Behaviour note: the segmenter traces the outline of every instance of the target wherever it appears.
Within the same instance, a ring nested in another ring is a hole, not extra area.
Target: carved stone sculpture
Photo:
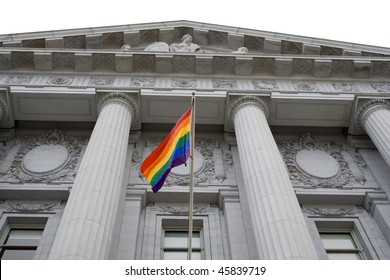
[[[232,52],[232,54],[246,54],[248,53],[248,49],[245,47],[239,47],[237,50]]]
[[[162,52],[169,52],[169,45],[167,43],[163,42],[155,42],[151,44],[144,49],[145,51]]]
[[[186,34],[182,37],[181,42],[182,43],[174,43],[170,45],[170,51],[173,52],[197,52],[201,50],[201,49],[199,46],[199,45],[192,43],[193,38],[192,37],[190,34]]]

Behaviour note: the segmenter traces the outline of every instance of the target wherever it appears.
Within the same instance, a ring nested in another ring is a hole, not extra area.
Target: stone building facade
[[[192,93],[196,92],[197,104],[196,117],[194,223],[193,258],[211,260],[234,259],[390,259],[390,49],[371,46],[186,21],[4,35],[0,35],[0,235],[1,258],[70,259],[176,259],[186,256],[189,172],[186,165],[173,169],[164,186],[158,193],[154,193],[140,171],[140,164],[165,136],[181,114],[189,107]]]

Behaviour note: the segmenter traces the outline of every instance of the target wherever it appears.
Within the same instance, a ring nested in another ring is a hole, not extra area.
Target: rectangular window
[[[1,239],[2,240],[1,245],[0,258],[3,260],[24,260],[33,259],[34,256],[43,233],[44,226],[39,226],[35,225],[31,227],[12,225],[11,224],[5,232]]]
[[[358,244],[356,239],[353,235],[353,232],[320,232],[320,236],[324,247],[329,259],[332,260],[358,260],[362,259],[362,252]]]
[[[183,260],[187,259],[188,251],[188,230],[180,229],[164,229],[162,244],[162,258],[168,260]],[[199,260],[204,259],[203,253],[204,249],[203,243],[201,237],[201,230],[195,229],[192,234],[192,252],[191,259],[195,260]]]

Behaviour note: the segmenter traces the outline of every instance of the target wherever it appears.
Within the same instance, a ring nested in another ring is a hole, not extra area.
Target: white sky
[[[82,0],[2,0],[0,7],[0,34],[8,34],[38,31],[43,31],[128,24],[184,20],[246,28],[274,32],[320,38],[385,47],[390,47],[389,17],[388,0],[320,0],[238,0],[234,1],[226,0],[109,0],[102,1]]]

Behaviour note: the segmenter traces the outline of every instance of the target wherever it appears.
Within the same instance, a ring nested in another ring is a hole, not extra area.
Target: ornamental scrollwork
[[[354,186],[363,186],[365,183],[364,170],[365,166],[362,162],[362,160],[356,161],[358,155],[352,155],[349,157],[345,156],[350,154],[351,152],[347,150],[344,144],[320,141],[309,134],[301,136],[298,140],[278,143],[278,145],[285,162],[291,180],[294,186],[300,186],[310,188],[322,187],[323,188],[344,188]],[[311,151],[320,151],[320,153],[329,155],[331,157],[337,162],[339,170],[334,176],[327,178],[317,177],[303,171],[297,164],[297,154],[302,150]]]
[[[12,212],[13,212],[34,213],[52,211],[53,208],[59,204],[57,203],[28,203],[14,202],[10,202],[6,204],[7,208],[7,211]]]
[[[188,208],[189,207],[181,207],[163,206],[159,206],[158,208],[162,214],[163,213],[164,213],[177,216],[188,216],[189,213]],[[207,212],[207,208],[205,207],[194,207],[193,210],[193,214],[202,214]]]
[[[252,83],[254,87],[254,89],[267,90],[277,90],[278,88],[278,87],[275,81],[252,81]]]
[[[57,77],[53,76],[49,78],[48,84],[55,85],[68,85],[72,84],[74,78],[72,77],[61,76]]]
[[[305,212],[312,216],[319,216],[332,217],[349,216],[353,216],[357,214],[357,209],[355,208],[304,208],[304,212]]]
[[[4,182],[38,183],[72,183],[77,173],[77,166],[81,158],[82,152],[85,148],[88,142],[87,138],[67,135],[58,130],[51,130],[48,134],[37,137],[21,137],[16,140],[16,145],[19,145],[20,147],[15,156],[8,172],[1,177],[0,180]],[[66,148],[69,154],[69,158],[64,166],[52,173],[48,174],[33,174],[26,172],[23,166],[23,160],[28,153],[35,148],[42,146],[43,145],[60,145]]]

